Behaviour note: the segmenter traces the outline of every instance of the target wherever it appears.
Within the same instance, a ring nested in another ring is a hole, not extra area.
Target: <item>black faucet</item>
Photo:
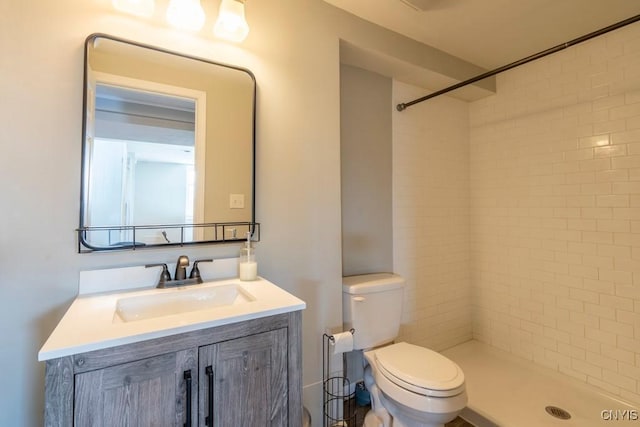
[[[180,255],[177,261],[173,280],[168,270],[167,264],[162,263],[158,264],[149,264],[144,267],[149,267],[162,266],[162,271],[156,287],[159,288],[164,288],[185,285],[199,284],[203,283],[198,267],[198,263],[203,262],[213,262],[213,259],[202,259],[194,261],[192,269],[188,279],[186,270],[190,263],[188,257],[185,255]]]
[[[187,276],[186,269],[189,265],[189,258],[185,255],[181,255],[178,259],[176,264],[176,268],[174,276],[174,281],[180,280],[184,280]]]

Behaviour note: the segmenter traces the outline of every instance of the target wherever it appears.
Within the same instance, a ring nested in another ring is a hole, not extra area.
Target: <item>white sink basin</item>
[[[257,300],[239,284],[233,283],[218,286],[172,289],[166,292],[150,295],[145,295],[118,299],[116,305],[116,317],[114,321],[130,322],[184,313],[243,304]]]

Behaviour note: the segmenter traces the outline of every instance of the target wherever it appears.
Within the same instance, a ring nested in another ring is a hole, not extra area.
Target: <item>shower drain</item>
[[[567,411],[561,408],[554,406],[545,406],[545,411],[552,416],[559,419],[566,420],[570,419],[571,417],[570,413]]]

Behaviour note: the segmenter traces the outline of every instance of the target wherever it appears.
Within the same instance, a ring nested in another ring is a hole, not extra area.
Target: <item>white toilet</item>
[[[371,395],[372,407],[365,419],[365,427],[440,427],[455,418],[467,404],[467,395],[465,389],[464,374],[458,365],[440,354],[429,349],[403,342],[392,343],[398,334],[401,320],[404,279],[399,275],[388,273],[343,277],[343,313],[345,330],[354,328],[354,350],[364,350],[365,364],[365,384]]]

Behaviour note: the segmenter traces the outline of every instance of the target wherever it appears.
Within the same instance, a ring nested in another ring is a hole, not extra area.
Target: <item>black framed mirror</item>
[[[86,39],[85,48],[80,225],[78,231],[80,252],[237,241],[246,239],[248,232],[254,240],[259,240],[259,226],[255,222],[255,152],[256,84],[254,75],[247,69],[219,63],[102,34],[93,34]]]

